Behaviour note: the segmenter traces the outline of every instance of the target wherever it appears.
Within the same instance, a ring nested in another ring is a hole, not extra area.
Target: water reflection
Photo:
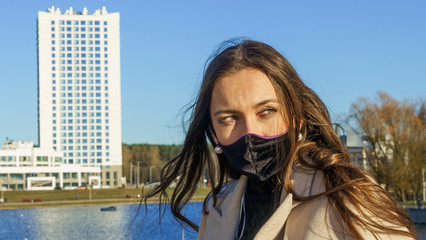
[[[107,212],[101,212],[100,208],[105,206],[60,207],[29,209],[5,210],[0,210],[0,240],[19,239],[79,239],[103,239],[101,240],[116,239],[181,239],[182,231],[181,227],[172,216],[170,210],[166,211],[160,226],[158,223],[158,204],[148,204],[148,212],[144,211],[146,207],[142,206],[138,215],[134,218],[138,208],[137,204],[130,205],[117,205],[117,211]],[[189,219],[198,224],[200,220],[200,211],[203,203],[189,203],[184,212]],[[416,225],[420,234],[419,239],[426,240],[426,224]],[[196,239],[197,233],[189,228],[184,232],[186,240],[191,239]]]
[[[29,209],[9,210],[0,211],[0,239],[100,239],[104,240],[109,239],[181,239],[181,226],[176,222],[169,211],[166,212],[161,225],[158,225],[158,204],[149,204],[147,214],[143,205],[134,222],[132,221],[138,208],[138,205],[132,205],[117,205],[117,211],[107,212],[101,212],[99,208],[107,206],[65,207],[60,207]],[[200,219],[200,215],[201,203],[190,203],[185,210],[185,215],[193,221],[198,224]],[[196,232],[188,230],[185,233],[185,239],[196,239]]]

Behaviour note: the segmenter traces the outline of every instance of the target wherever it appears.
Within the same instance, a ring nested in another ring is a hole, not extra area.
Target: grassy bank
[[[82,190],[64,190],[42,191],[26,191],[22,190],[10,191],[4,191],[3,196],[7,199],[7,203],[0,203],[0,210],[9,209],[43,207],[64,206],[104,205],[119,204],[139,204],[142,198],[137,198],[137,195],[143,195],[152,189],[145,188],[143,193],[141,189],[128,188],[126,189],[104,189]],[[202,201],[209,192],[211,188],[198,188],[192,199],[194,201]],[[401,208],[417,208],[417,204],[414,202],[397,203]],[[158,202],[158,197],[154,197],[148,200],[149,203]],[[169,189],[168,193],[170,197],[173,189]],[[35,198],[41,200],[41,202],[34,202]],[[30,202],[23,202],[23,199],[30,200]],[[125,197],[127,196],[132,198]]]
[[[35,207],[63,206],[78,205],[87,205],[118,204],[124,204],[139,203],[141,198],[137,198],[138,193],[140,197],[152,189],[144,189],[144,192],[140,189],[126,188],[128,189],[103,189],[81,190],[64,190],[42,191],[26,191],[22,190],[18,191],[4,191],[3,196],[7,199],[7,203],[0,203],[0,209],[28,208]],[[208,188],[199,188],[194,195],[193,200],[196,201],[202,201],[211,189]],[[154,197],[148,201],[151,202],[155,202],[159,199]],[[172,189],[168,189],[169,196],[171,195]]]

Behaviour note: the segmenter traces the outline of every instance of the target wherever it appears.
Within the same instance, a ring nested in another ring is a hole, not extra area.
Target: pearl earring
[[[298,141],[301,141],[303,137],[303,136],[300,132],[298,136]]]
[[[223,151],[221,147],[220,146],[216,146],[214,149],[215,153],[219,154],[223,153]]]

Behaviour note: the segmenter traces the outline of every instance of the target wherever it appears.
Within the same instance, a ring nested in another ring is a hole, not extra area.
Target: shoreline
[[[153,189],[127,188],[121,188],[117,189],[95,189],[73,190],[32,191],[27,190],[3,191],[0,196],[6,200],[5,202],[0,202],[0,210],[32,208],[49,207],[76,206],[109,205],[120,204],[135,204],[144,203],[142,196],[147,196],[145,195]],[[201,187],[196,190],[190,201],[203,201],[211,190],[209,187]],[[159,203],[159,195],[157,195],[148,199],[146,203]],[[173,189],[166,189],[166,195],[171,196]]]
[[[0,211],[4,210],[23,209],[33,208],[56,207],[85,206],[108,205],[113,205],[136,204],[143,204],[145,203],[143,198],[135,198],[131,199],[109,199],[87,200],[74,200],[52,201],[41,202],[21,203],[0,203]],[[159,198],[152,198],[147,200],[147,204],[155,203],[159,203]],[[189,202],[203,202],[204,198],[195,197]]]

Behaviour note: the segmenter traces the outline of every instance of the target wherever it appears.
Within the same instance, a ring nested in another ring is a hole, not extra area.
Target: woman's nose
[[[249,134],[249,133],[253,133],[258,135],[263,136],[263,134],[260,130],[260,128],[259,124],[256,123],[254,119],[246,118],[244,122],[243,132],[242,135]]]

